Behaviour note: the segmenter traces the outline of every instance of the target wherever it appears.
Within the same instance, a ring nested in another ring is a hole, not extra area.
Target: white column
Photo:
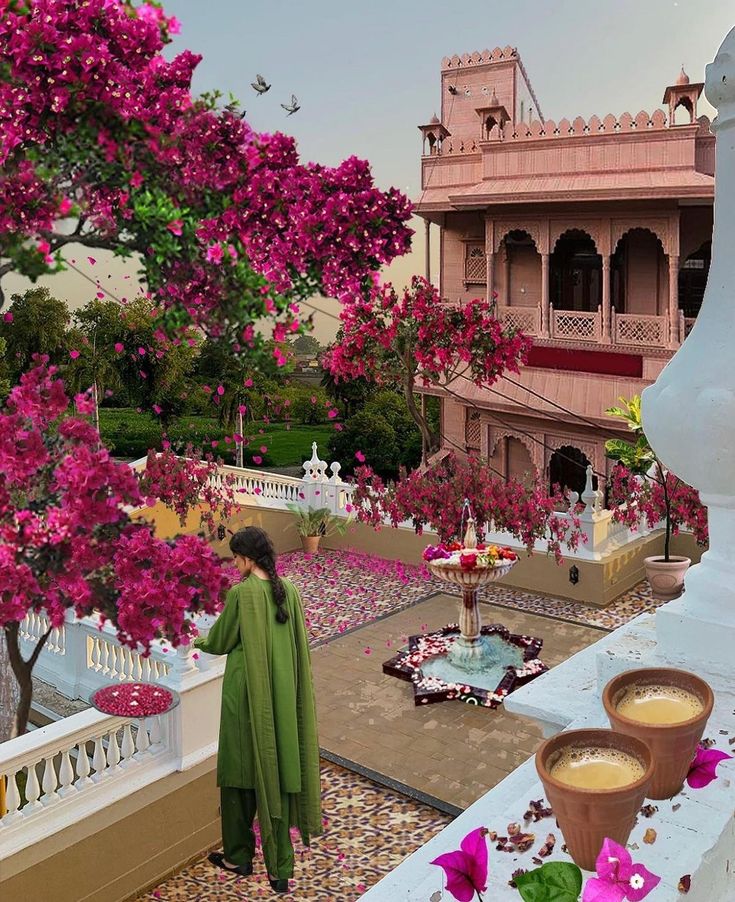
[[[706,97],[719,112],[711,127],[716,136],[715,212],[711,267],[703,305],[695,328],[654,383],[643,392],[643,423],[647,436],[666,467],[699,491],[702,502],[709,508],[709,547],[700,564],[691,568],[686,576],[684,596],[663,606],[657,613],[657,633],[660,651],[671,660],[699,658],[715,670],[731,672],[735,642],[735,370],[732,366],[732,349],[735,344],[735,316],[732,309],[735,292],[735,202],[735,28],[727,36],[715,60],[706,70]]]

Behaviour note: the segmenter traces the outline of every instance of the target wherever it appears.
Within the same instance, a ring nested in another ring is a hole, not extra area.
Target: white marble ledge
[[[524,686],[517,689],[503,702],[509,712],[531,718],[539,723],[547,737],[555,734],[599,706],[598,675],[598,656],[615,656],[622,642],[626,649],[633,649],[639,660],[655,648],[655,617],[650,614],[644,614],[602,638]]]
[[[661,884],[646,898],[652,902],[678,902],[684,898],[677,890],[679,879],[688,873],[692,878],[691,891],[686,897],[687,902],[731,902],[735,897],[735,874],[729,863],[735,859],[735,763],[735,759],[720,765],[717,780],[703,790],[686,790],[673,800],[653,803],[659,808],[651,818],[640,817],[629,841],[632,857],[662,878]],[[479,825],[504,835],[510,822],[520,822],[530,800],[544,797],[532,758],[474,804],[361,898],[369,902],[428,902],[433,893],[442,890],[442,870],[429,863],[439,854],[459,848],[460,840]],[[569,856],[561,851],[563,838],[552,817],[530,825],[527,829],[535,834],[536,842],[528,852],[516,854],[498,852],[491,845],[487,899],[520,900],[520,895],[507,884],[516,868],[533,869],[532,858],[545,841],[548,833],[553,833],[557,840],[554,852],[546,861],[570,861]],[[604,718],[600,712],[573,723],[570,727],[605,726]],[[708,734],[720,740],[717,746],[727,748],[727,739],[718,735],[719,727],[724,721],[717,718],[708,727]],[[656,838],[652,844],[644,844],[643,837],[648,828],[655,830]],[[452,898],[446,891],[440,899],[447,902]]]

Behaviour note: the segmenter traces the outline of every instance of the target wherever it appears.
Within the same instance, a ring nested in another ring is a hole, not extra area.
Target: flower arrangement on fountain
[[[427,546],[422,555],[424,561],[430,564],[434,562],[441,562],[443,566],[456,566],[464,570],[470,570],[502,566],[506,562],[517,562],[518,556],[513,550],[506,546],[488,545],[479,542],[475,549],[464,548],[458,541],[453,542]]]

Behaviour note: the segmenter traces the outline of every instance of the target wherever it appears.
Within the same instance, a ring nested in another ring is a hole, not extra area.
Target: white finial
[[[724,39],[714,59],[705,69],[705,95],[708,101],[718,110],[718,114],[711,127],[713,132],[727,124],[735,120],[735,28],[733,28]]]
[[[581,496],[581,500],[585,505],[585,513],[590,513],[594,510],[594,506],[596,499],[596,493],[593,487],[593,469],[591,464],[586,467],[586,481],[584,490]]]

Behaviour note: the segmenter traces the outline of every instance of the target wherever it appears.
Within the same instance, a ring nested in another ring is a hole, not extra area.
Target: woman
[[[257,812],[265,861],[271,886],[276,892],[285,893],[294,867],[294,852],[288,828],[297,827],[306,846],[311,836],[321,834],[319,752],[309,647],[303,611],[298,592],[290,581],[277,576],[276,555],[271,539],[262,529],[252,526],[238,531],[229,542],[242,581],[228,592],[225,607],[206,638],[195,639],[194,647],[213,655],[228,655],[223,683],[217,774],[220,789],[223,853],[210,853],[209,860],[218,867],[242,876],[250,876],[255,849],[253,822]]]

